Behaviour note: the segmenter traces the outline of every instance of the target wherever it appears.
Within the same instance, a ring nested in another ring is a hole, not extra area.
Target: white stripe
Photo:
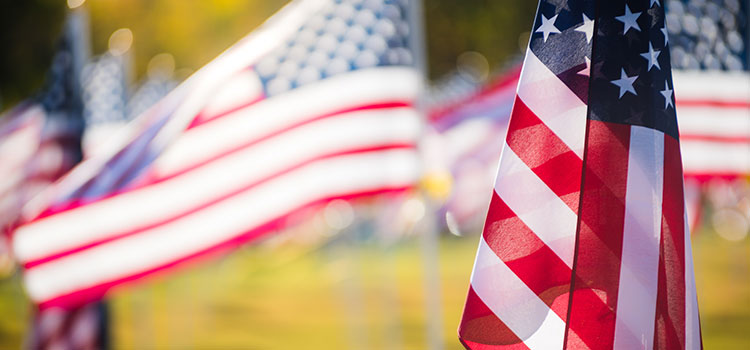
[[[723,72],[719,71],[707,72],[698,72],[674,71],[673,76],[675,94],[678,106],[680,100],[686,99],[701,100],[733,101],[750,102],[750,75],[746,72]]]
[[[14,241],[15,252],[21,261],[28,261],[127,231],[146,225],[155,223],[184,212],[195,206],[205,202],[311,158],[336,152],[391,143],[415,143],[420,131],[419,118],[411,107],[387,110],[359,111],[321,120],[287,132],[205,165],[179,176],[143,189],[121,194],[98,202],[45,218],[18,229]]]
[[[587,107],[562,81],[539,60],[531,50],[527,50],[518,88],[518,95],[534,114],[540,118],[544,123],[551,130],[572,150],[582,159],[583,154]]]
[[[506,143],[502,154],[495,184],[495,190],[499,196],[518,217],[527,226],[552,250],[571,268],[573,261],[577,215],[516,155]]]
[[[659,250],[661,231],[662,209],[664,149],[664,133],[651,129],[632,125],[630,140],[625,214],[620,277],[618,293],[614,345],[614,349],[651,349],[653,345],[655,314],[658,285]]]
[[[276,178],[269,182],[180,219],[145,232],[114,241],[27,270],[25,277],[27,289],[34,301],[41,302],[77,290],[134,274],[175,260],[232,238],[271,219],[288,213],[301,205],[323,198],[385,187],[408,186],[416,181],[418,174],[416,152],[407,150],[395,150],[375,153],[343,156],[317,162]]]
[[[255,100],[263,95],[263,87],[259,77],[255,72],[245,68],[242,72],[232,76],[218,88],[214,95],[208,98],[206,105],[201,112],[201,117],[205,118],[209,118]]]
[[[8,135],[4,139],[0,139],[0,174],[3,174],[0,178],[0,193],[10,190],[25,176],[24,172],[24,168],[36,153],[41,141],[41,125],[38,123],[30,123]]]
[[[747,108],[725,107],[692,107],[694,106],[680,107],[678,104],[677,114],[680,133],[686,135],[718,136],[729,137],[746,137],[750,138],[750,112]]]
[[[564,321],[556,314],[494,253],[481,236],[471,280],[471,284],[478,297],[488,306],[496,316],[506,324],[511,331],[523,341],[525,345],[531,349],[562,349],[565,330]]]
[[[687,140],[681,143],[683,165],[685,173],[719,173],[750,174],[750,144],[746,143],[722,143],[707,141],[699,141]]]
[[[259,102],[247,108],[239,110],[207,124],[186,131],[155,164],[158,174],[168,174],[211,157],[216,154],[258,137],[306,120],[339,110],[349,106],[353,107],[385,101],[411,101],[417,97],[419,79],[413,69],[404,67],[381,67],[357,71],[323,80]],[[217,135],[221,138],[221,142],[217,142]]]
[[[696,287],[693,263],[691,237],[688,225],[688,220],[685,216],[685,272],[685,319],[685,350],[698,350],[702,348],[700,330],[700,326]]]

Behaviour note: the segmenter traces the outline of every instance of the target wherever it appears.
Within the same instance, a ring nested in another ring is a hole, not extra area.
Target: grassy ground
[[[424,349],[426,345],[424,287],[419,240],[410,240],[396,247],[385,248],[373,243],[355,244],[340,242],[312,252],[303,252],[296,248],[273,249],[262,247],[247,248],[219,261],[188,270],[170,278],[116,292],[111,302],[113,318],[113,339],[116,349],[182,349],[186,348],[235,349]],[[707,349],[750,349],[750,262],[750,239],[739,243],[727,242],[709,232],[703,232],[695,238],[695,258],[704,344]],[[440,259],[443,340],[446,349],[462,349],[456,340],[456,330],[463,304],[476,247],[476,237],[462,238],[445,237],[441,242]],[[28,315],[26,302],[15,278],[0,283],[0,349],[18,348]]]

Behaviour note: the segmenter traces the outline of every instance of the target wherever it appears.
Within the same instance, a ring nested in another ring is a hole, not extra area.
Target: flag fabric
[[[171,74],[157,72],[148,76],[135,90],[132,96],[128,101],[127,106],[127,119],[130,120],[134,119],[158,102],[177,86],[177,82],[171,77]]]
[[[489,83],[472,92],[466,93],[447,104],[437,104],[428,109],[428,124],[439,136],[446,165],[452,176],[453,180],[451,195],[444,208],[447,220],[453,221],[447,226],[452,230],[463,230],[479,227],[489,204],[486,194],[491,190],[503,141],[499,135],[505,135],[514,99],[520,71],[519,67],[511,69],[496,77]],[[443,94],[436,93],[435,101]]]
[[[485,226],[481,237],[459,334],[462,343],[470,349],[700,349],[701,341],[689,236],[685,217],[682,168],[674,99],[669,49],[663,6],[659,0],[581,1],[542,0],[539,5],[521,75]]]
[[[676,102],[680,124],[685,177],[701,182],[711,179],[724,179],[729,180],[750,175],[750,82],[750,50],[748,46],[748,31],[750,25],[747,21],[750,9],[748,2],[711,0],[700,3],[686,0],[669,0],[667,4],[667,24],[673,48],[672,62],[675,68]]]
[[[15,108],[2,118],[0,129],[0,172],[3,176],[0,198],[0,223],[3,228],[3,236],[17,223],[23,206],[33,197],[50,186],[81,159],[81,147],[80,143],[83,124],[78,64],[83,59],[76,34],[81,19],[74,15],[67,19],[44,86],[38,95]],[[105,348],[107,323],[106,304],[99,302],[88,304],[68,310],[35,310],[25,344],[27,349],[86,349]]]
[[[84,119],[86,125],[82,139],[84,156],[87,157],[99,147],[119,129],[123,127],[130,118],[125,106],[128,100],[128,86],[126,77],[127,73],[125,65],[126,58],[122,55],[117,56],[106,53],[94,58],[83,67],[81,74],[81,78]]]
[[[34,171],[42,168],[34,163],[36,159],[42,159],[36,156],[47,152],[41,149],[48,144],[41,141],[45,118],[44,110],[37,105],[28,103],[13,109],[0,119],[0,173],[4,175],[0,181],[0,225],[5,233],[20,215],[20,208],[39,188],[51,182],[58,171],[54,168],[47,171]],[[59,153],[53,148],[50,152],[53,156]]]
[[[304,0],[291,2],[261,27],[195,74],[132,123],[106,147],[74,169],[55,186],[26,207],[24,223],[14,232],[14,252],[24,267],[24,282],[30,297],[42,307],[71,307],[102,297],[110,288],[230,249],[286,226],[286,218],[302,209],[314,207],[328,201],[409,190],[420,177],[416,146],[421,122],[413,105],[422,80],[411,64],[412,57],[407,40],[410,31],[405,1],[338,1]]]
[[[42,190],[54,182],[81,159],[80,140],[83,125],[81,114],[82,106],[74,67],[74,43],[66,33],[59,42],[43,87],[38,95],[13,108],[0,118],[0,185],[0,228],[9,231],[21,214],[21,207]],[[65,29],[71,26],[69,21]]]
[[[677,98],[676,103],[681,129],[681,136],[685,177],[705,181],[712,179],[733,179],[750,176],[750,75],[746,72],[696,71],[675,72],[675,78]]]
[[[46,309],[35,315],[34,322],[27,339],[24,348],[29,349],[109,349],[109,336],[108,311],[107,304],[103,302],[94,302],[67,310],[56,308]]]

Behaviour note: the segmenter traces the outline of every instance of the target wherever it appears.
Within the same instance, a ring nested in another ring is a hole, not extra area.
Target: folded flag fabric
[[[111,147],[91,156],[55,186],[25,208],[25,222],[14,233],[14,251],[24,268],[25,285],[31,299],[43,307],[72,307],[102,297],[109,289],[240,245],[286,226],[286,218],[298,211],[330,201],[411,189],[420,173],[416,144],[421,131],[419,115],[413,106],[422,81],[414,68],[407,38],[409,31],[406,1],[350,1],[304,0],[291,2],[264,25],[203,68],[140,117],[110,143]]]
[[[523,67],[488,214],[477,255],[458,337],[470,349],[701,349],[700,329],[690,244],[684,207],[683,178],[674,97],[670,65],[669,43],[662,4],[659,0],[579,1],[541,0]]]

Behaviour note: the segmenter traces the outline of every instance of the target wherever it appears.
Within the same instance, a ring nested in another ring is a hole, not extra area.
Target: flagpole
[[[442,333],[443,322],[442,318],[441,295],[439,267],[439,241],[435,213],[436,204],[429,195],[425,195],[426,216],[421,237],[422,244],[422,257],[424,272],[424,284],[427,348],[433,350],[439,350],[444,348]],[[413,64],[420,76],[421,84],[420,95],[416,102],[416,108],[423,118],[426,118],[424,102],[424,94],[427,84],[427,67],[426,50],[423,18],[424,14],[422,0],[410,0],[409,18],[411,25],[411,29],[409,37],[409,43],[413,56]]]
[[[85,125],[83,113],[84,107],[84,99],[81,78],[84,67],[91,59],[91,44],[90,40],[91,36],[89,14],[86,6],[81,6],[86,1],[81,1],[76,7],[70,8],[65,29],[71,38],[72,67],[73,81],[74,87],[72,91],[73,110],[69,116],[69,123],[79,123],[79,141],[81,140]],[[110,338],[110,316],[109,303],[105,300],[101,300],[93,304],[93,311],[97,324],[96,326],[95,343],[103,349],[110,349],[112,344]],[[81,159],[83,156],[83,150],[81,149]]]

